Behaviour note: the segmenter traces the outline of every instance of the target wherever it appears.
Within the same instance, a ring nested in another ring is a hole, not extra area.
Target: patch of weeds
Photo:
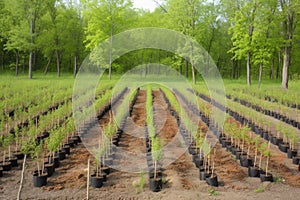
[[[140,178],[138,182],[133,183],[133,185],[135,189],[136,194],[138,194],[142,192],[144,188],[145,184],[145,173],[143,172],[140,173]]]
[[[217,191],[211,188],[208,188],[207,191],[210,195],[211,196],[216,196],[220,195],[220,192]]]
[[[258,188],[252,191],[255,193],[261,193],[265,191],[265,188],[261,187],[259,188]]]
[[[282,176],[281,178],[277,173],[274,177],[274,183],[278,184],[279,183],[283,184],[284,182],[285,184],[285,180]]]

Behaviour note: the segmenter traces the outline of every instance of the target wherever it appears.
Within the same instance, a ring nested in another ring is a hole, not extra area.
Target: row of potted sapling
[[[276,132],[271,132],[271,122],[266,120],[262,118],[257,117],[256,113],[253,113],[256,115],[252,115],[252,113],[247,112],[248,117],[243,110],[239,109],[240,114],[231,110],[229,112],[234,118],[244,124],[246,124],[257,134],[262,138],[266,140],[271,142],[273,144],[278,146],[279,150],[283,152],[283,153],[287,153],[287,157],[291,159],[293,159],[293,163],[297,165],[299,165],[299,170],[300,172],[300,167],[299,162],[300,158],[297,154],[297,144],[300,140],[297,130],[284,126],[280,123],[276,124]]]
[[[297,153],[297,144],[299,140],[298,132],[292,128],[288,127],[281,122],[276,124],[276,133],[271,133],[271,122],[266,120],[260,114],[253,110],[246,107],[239,106],[234,102],[228,102],[231,109],[225,108],[229,115],[242,124],[246,125],[252,129],[256,134],[260,135],[260,137],[266,140],[271,142],[273,144],[278,146],[279,150],[287,154],[288,158],[293,159],[293,163],[299,166],[299,172],[300,170],[300,158]],[[208,100],[210,103],[210,100],[206,99],[206,96],[199,93],[196,94],[206,101]],[[224,107],[216,102],[217,107],[224,110]]]
[[[113,148],[116,143],[114,143],[114,139],[112,138],[119,138],[120,133],[122,132],[117,133],[117,127],[114,123],[110,122],[107,126],[103,128],[103,135],[102,133],[99,139],[99,144],[98,148],[94,148],[95,166],[93,173],[91,175],[91,186],[95,188],[100,188],[104,185],[102,184],[107,181],[107,177],[110,173],[110,167],[108,166],[112,165],[113,159],[114,159],[114,155]]]
[[[279,103],[285,106],[296,109],[300,110],[300,100],[297,93],[292,93],[288,94],[286,93],[282,94],[282,92],[277,90],[271,89],[273,90],[264,90],[266,91],[260,90],[249,90],[249,88],[245,89],[241,89],[235,88],[234,91],[239,92],[250,95],[263,100],[271,102]]]
[[[29,142],[32,143],[36,142],[39,145],[40,141],[48,137],[49,137],[49,133],[45,131],[49,126],[44,124],[49,124],[49,119],[58,117],[58,124],[52,123],[53,127],[57,126],[62,123],[65,119],[61,121],[59,118],[60,115],[63,115],[63,113],[68,113],[66,109],[70,107],[70,104],[66,105],[61,107],[54,112],[46,116],[40,117],[39,124],[41,126],[38,126],[38,119],[36,118],[33,120],[29,121],[29,126],[24,127],[20,130],[19,126],[15,126],[14,130],[14,134],[9,133],[3,134],[2,132],[1,136],[2,140],[1,145],[4,147],[2,164],[0,164],[2,168],[0,168],[0,176],[3,169],[5,171],[11,170],[13,166],[14,167],[18,166],[17,159],[24,159],[24,149],[28,148],[24,142],[26,139],[33,138],[33,141]],[[41,135],[37,134],[41,132]]]
[[[177,119],[178,127],[180,127],[180,132],[183,137],[185,142],[188,147],[189,153],[191,154],[196,167],[199,168],[199,179],[202,181],[206,181],[208,185],[216,187],[220,186],[219,185],[218,177],[215,171],[215,155],[216,151],[214,148],[213,152],[209,144],[207,143],[206,136],[202,131],[202,126],[198,127],[198,124],[193,124],[192,120],[190,120],[186,112],[182,110],[176,98],[172,92],[164,88],[162,89],[164,98],[170,110],[171,115],[172,115]],[[175,94],[179,97],[186,103],[186,101],[179,91],[174,90]],[[198,128],[197,130],[193,130],[194,126]],[[186,104],[190,107],[192,104]],[[206,122],[209,123],[209,121],[207,118]],[[177,114],[180,113],[181,117]]]
[[[45,140],[40,141],[39,143],[27,141],[27,147],[28,151],[37,164],[37,168],[33,174],[33,179],[34,187],[41,187],[47,185],[47,178],[52,176],[55,171],[55,169],[60,166],[60,162],[68,157],[65,155],[70,155],[71,152],[70,149],[76,147],[81,141],[79,136],[74,134],[75,127],[71,118],[65,123],[65,126],[60,127],[51,131],[50,132],[50,136]]]
[[[261,144],[256,141],[259,141],[259,137],[253,137],[253,133],[250,133],[250,129],[246,126],[242,127],[241,125],[239,126],[227,116],[226,122],[225,122],[223,132],[220,126],[218,126],[218,120],[211,119],[212,123],[210,128],[219,138],[219,142],[231,152],[233,153],[240,162],[241,166],[247,167],[249,168],[249,176],[260,177],[262,181],[273,181],[273,176],[269,172],[268,168],[269,166],[269,162],[271,154],[270,149],[270,141],[267,146],[265,142]],[[254,162],[250,154],[253,149],[255,149]],[[266,165],[264,171],[263,168],[262,161],[264,158]],[[257,172],[255,175],[250,174],[253,170]],[[259,162],[257,162],[258,156],[259,158]]]
[[[163,155],[162,154],[162,143],[156,133],[156,129],[154,123],[153,99],[151,85],[150,87],[150,84],[147,88],[146,105],[146,125],[147,123],[146,130],[146,157],[149,170],[149,184],[150,190],[154,192],[158,192],[162,190],[163,185],[162,178],[162,172],[161,165],[159,162],[161,159]]]
[[[189,147],[189,153],[191,154],[196,167],[199,168],[199,179],[202,181],[206,181],[208,185],[216,187],[220,186],[219,185],[218,177],[215,171],[215,163],[216,149],[211,147],[207,142],[206,138],[206,134],[205,134],[201,131],[202,127],[199,127],[198,131],[194,131],[192,135],[188,133],[185,129],[181,129],[181,133],[184,138],[187,138],[186,142]]]
[[[299,124],[300,119],[298,117],[298,110],[294,110],[283,105],[278,103],[270,103],[266,102],[261,99],[257,99],[257,98],[252,96],[240,93],[231,93],[235,95],[234,96],[233,101],[238,102],[243,105],[249,107],[256,110],[256,111],[261,112],[265,114],[275,118],[300,129],[300,122]],[[227,95],[227,98],[232,99],[232,95]]]
[[[109,123],[102,128],[102,134],[100,134],[99,140],[98,147],[93,149],[95,159],[94,162],[94,169],[91,175],[91,186],[94,188],[99,188],[103,187],[103,183],[107,181],[107,177],[110,173],[110,167],[113,163],[115,156],[114,152],[116,147],[121,139],[127,116],[131,116],[132,110],[137,98],[137,91],[133,91],[132,95],[127,95],[125,98],[123,103],[118,107],[118,111],[115,115],[113,120],[110,112],[110,119]],[[129,90],[126,87],[112,102],[111,106],[105,106],[105,109],[99,114],[103,117],[105,112],[106,114],[116,103],[120,98],[122,96]],[[125,111],[128,104],[127,102],[130,102],[129,112]],[[120,122],[118,127],[118,122]]]
[[[273,181],[273,175],[268,171],[271,154],[270,147],[270,143],[261,142],[259,136],[254,136],[248,127],[240,125],[233,121],[228,117],[225,123],[223,130],[219,136],[219,140],[222,145],[222,147],[226,148],[230,152],[239,160],[242,167],[247,167],[249,173],[247,174],[251,177],[260,177],[262,182],[267,181]],[[263,167],[263,161],[265,161],[265,167]],[[251,154],[254,150],[255,154]]]

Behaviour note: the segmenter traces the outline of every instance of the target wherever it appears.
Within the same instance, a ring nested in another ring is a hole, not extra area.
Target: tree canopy
[[[297,64],[300,59],[299,44],[299,24],[300,0],[294,0],[189,0],[165,0],[152,12],[145,10],[134,8],[131,0],[42,0],[0,0],[0,34],[1,72],[14,71],[17,76],[21,68],[31,79],[35,71],[42,71],[46,75],[48,71],[57,72],[58,77],[62,71],[76,73],[82,61],[98,44],[114,35],[130,29],[145,27],[155,27],[166,28],[178,31],[196,40],[214,60],[219,70],[224,78],[236,79],[240,78],[246,80],[249,86],[254,79],[261,83],[263,79],[281,79],[283,89],[288,87],[288,80],[299,78],[300,70]],[[141,64],[158,62],[173,67],[195,83],[199,76],[195,70],[193,62],[189,62],[175,54],[155,49],[145,49],[128,53],[107,66],[110,79],[113,74],[122,73],[127,70]],[[117,49],[110,49],[110,58]],[[205,74],[209,70],[207,66]],[[115,42],[111,39],[111,43]]]

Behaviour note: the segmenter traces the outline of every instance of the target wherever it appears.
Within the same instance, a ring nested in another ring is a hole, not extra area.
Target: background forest
[[[283,88],[288,88],[288,80],[299,78],[300,70],[299,66],[300,54],[300,31],[299,26],[300,0],[166,0],[157,2],[158,6],[154,12],[134,8],[131,0],[0,0],[0,74],[28,74],[31,79],[35,73],[41,73],[55,72],[59,78],[62,72],[76,74],[83,60],[100,42],[122,31],[143,27],[158,27],[176,30],[193,38],[202,45],[213,58],[223,77],[229,79],[245,79],[250,86],[252,80],[259,81],[269,79],[281,81]],[[190,79],[192,71],[190,64],[183,59],[171,53],[152,49],[145,49],[127,54],[116,61],[112,65],[112,75],[122,73],[138,65],[146,63],[160,63],[171,66]],[[195,76],[198,80],[200,75]]]

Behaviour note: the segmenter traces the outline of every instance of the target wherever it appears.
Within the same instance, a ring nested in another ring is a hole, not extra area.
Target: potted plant
[[[34,149],[34,150],[32,153],[32,157],[35,161],[37,165],[37,169],[33,174],[33,181],[34,187],[41,187],[46,185],[47,183],[47,174],[44,170],[44,166],[43,159],[44,161],[43,152],[44,143],[42,142],[39,143],[41,144],[35,144]]]
[[[152,137],[152,158],[154,162],[154,173],[152,178],[150,175],[150,187],[151,191],[156,192],[157,192],[161,191],[162,187],[162,177],[158,176],[158,162],[162,157],[162,147],[161,145],[158,137],[154,137],[153,139]],[[151,170],[150,171],[151,173]]]
[[[249,128],[245,126],[242,128],[241,129],[241,137],[242,141],[241,150],[240,161],[241,166],[246,167],[250,166],[249,165],[249,162],[248,155],[244,150],[246,142],[247,141],[249,141],[249,134],[248,136]]]
[[[12,167],[17,167],[18,165],[17,159],[18,160],[15,156],[12,155],[11,147],[12,141],[13,143],[14,138],[13,134],[9,134],[5,136],[4,140],[4,144],[6,144],[3,146],[8,146],[8,157],[6,159],[7,162],[10,162]]]
[[[290,144],[289,148],[287,152],[288,158],[290,158],[290,159],[297,156],[297,153],[296,144],[299,140],[300,141],[298,136],[296,135],[298,134],[293,132],[290,136],[289,140],[290,140],[289,144]]]
[[[97,188],[101,188],[103,185],[104,179],[104,175],[102,174],[101,163],[101,158],[105,153],[105,147],[100,147],[100,145],[99,144],[99,148],[94,148],[93,153],[94,151],[95,161],[95,169],[96,167],[95,173],[91,175],[91,183],[92,187]]]
[[[273,177],[271,173],[270,174],[268,170],[269,166],[269,163],[271,155],[270,146],[270,141],[265,149],[264,147],[262,154],[263,152],[264,157],[266,158],[266,162],[265,173],[261,173],[260,176],[261,182],[264,182],[268,181],[273,182]]]
[[[24,138],[23,137],[24,133],[21,133],[20,129],[17,125],[14,129],[15,135],[15,151],[14,149],[13,154],[16,158],[17,156],[17,159],[23,159],[24,157],[24,155],[20,150],[21,145]]]
[[[54,168],[58,168],[60,164],[59,154],[58,156],[56,153],[59,149],[60,143],[57,130],[56,132],[54,129],[50,134],[50,138],[49,136],[46,141],[47,148],[49,151],[48,162],[45,163],[47,167],[49,167],[50,168],[53,164]]]
[[[253,166],[249,166],[248,171],[248,175],[251,177],[259,177],[260,175],[259,171],[259,167],[257,165],[257,158],[258,154],[259,142],[260,137],[259,136],[255,136],[253,140],[254,140],[255,153],[254,158],[254,162]]]
[[[215,147],[213,151],[212,162],[212,167],[210,177],[209,175],[206,179],[206,183],[207,181],[208,185],[216,187],[218,187],[219,183],[218,182],[218,178],[216,174],[215,173],[215,162],[216,150]]]
[[[3,169],[3,171],[8,171],[12,169],[12,165],[11,161],[8,161],[10,160],[6,158],[7,153],[6,149],[7,149],[10,143],[10,134],[6,135],[3,135],[2,138],[2,144],[4,149],[3,153],[3,157],[2,161],[1,166]]]

